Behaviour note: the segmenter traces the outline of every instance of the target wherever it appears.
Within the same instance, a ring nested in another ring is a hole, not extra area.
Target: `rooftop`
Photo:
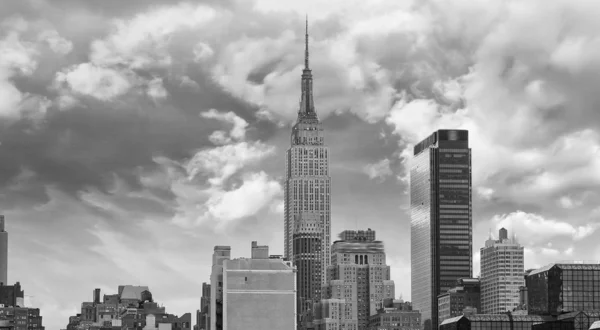
[[[294,268],[289,266],[281,259],[257,259],[239,258],[234,259],[226,261],[227,269],[230,270],[291,270]]]
[[[562,261],[558,263],[552,263],[538,269],[534,270],[529,273],[529,276],[545,272],[549,270],[555,266],[563,270],[600,270],[600,261]]]

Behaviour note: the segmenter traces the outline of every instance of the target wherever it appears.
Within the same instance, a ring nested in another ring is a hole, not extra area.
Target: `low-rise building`
[[[457,286],[448,290],[449,291],[438,296],[438,319],[441,324],[444,320],[464,314],[466,309],[468,314],[476,314],[480,309],[480,283],[479,279],[473,278],[457,279]]]
[[[44,330],[45,328],[42,324],[42,317],[40,314],[40,310],[36,308],[18,307],[0,307],[0,320],[4,321],[4,326],[6,327],[10,326],[10,329],[15,330]]]
[[[384,299],[383,304],[383,308],[379,309],[376,315],[370,315],[369,330],[421,330],[421,313],[417,310],[413,310],[410,302],[403,302],[402,300],[388,299]]]

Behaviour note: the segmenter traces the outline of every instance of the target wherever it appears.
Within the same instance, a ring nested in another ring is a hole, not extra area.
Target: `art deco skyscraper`
[[[414,308],[421,311],[425,330],[437,329],[438,304],[437,296],[454,286],[458,279],[472,277],[472,230],[471,179],[471,151],[468,145],[468,130],[438,130],[415,146],[410,176],[411,195],[411,280],[412,301]]]
[[[327,268],[329,283],[324,288],[322,301],[315,305],[314,325],[316,330],[331,330],[335,329],[360,330],[368,329],[371,315],[375,315],[383,306],[384,299],[393,298],[395,290],[394,282],[390,278],[390,267],[386,263],[386,256],[383,242],[375,240],[375,231],[370,230],[362,231],[344,231],[340,236],[341,240],[334,242],[332,246],[332,265]]]
[[[324,142],[323,127],[316,113],[313,98],[313,81],[311,71],[309,67],[308,34],[308,29],[305,36],[305,63],[301,80],[301,97],[297,120],[291,131],[291,145],[286,154],[286,169],[285,192],[284,249],[285,257],[292,262],[295,258],[294,243],[294,231],[303,226],[296,226],[296,221],[302,217],[312,219],[316,216],[322,227],[321,254],[322,265],[320,269],[324,270],[330,263],[330,195],[331,179],[329,175],[329,151]],[[326,284],[326,272],[321,271],[321,283]]]
[[[508,233],[506,229],[502,228],[499,232],[499,239],[495,240],[490,237],[485,243],[485,247],[481,248],[481,313],[488,314],[497,314],[512,310],[519,305],[520,299],[520,287],[525,286],[524,269],[524,247],[519,244],[514,236],[508,239]]]
[[[0,282],[5,284],[3,285],[8,285],[7,281],[8,263],[8,234],[5,230],[5,220],[4,215],[0,215]]]

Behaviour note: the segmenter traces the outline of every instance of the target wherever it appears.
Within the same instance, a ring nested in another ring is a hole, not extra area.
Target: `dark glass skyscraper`
[[[413,162],[411,169],[411,286],[413,307],[421,311],[425,330],[438,328],[437,314],[438,310],[437,296],[451,288],[459,278],[470,278],[472,274],[472,236],[471,173],[471,151],[468,145],[468,130],[438,130],[415,146]]]

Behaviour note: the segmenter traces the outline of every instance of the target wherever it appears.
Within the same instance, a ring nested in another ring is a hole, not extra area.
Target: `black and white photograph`
[[[0,0],[0,330],[600,330],[600,0]]]

